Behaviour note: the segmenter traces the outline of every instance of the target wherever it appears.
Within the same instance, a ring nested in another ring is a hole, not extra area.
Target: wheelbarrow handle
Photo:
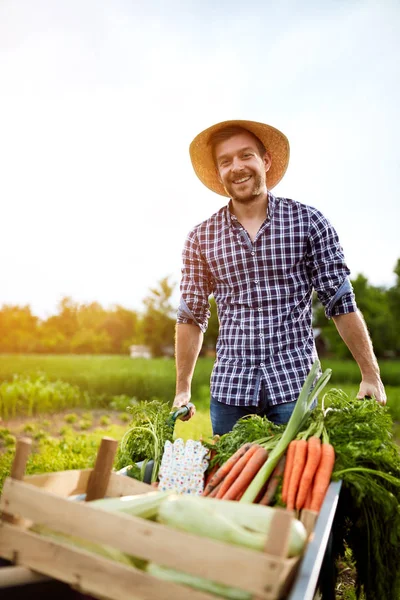
[[[189,413],[191,407],[194,407],[193,403],[188,402],[188,404],[181,407],[175,411],[171,414],[171,417],[174,422],[179,418],[181,418],[185,416]]]

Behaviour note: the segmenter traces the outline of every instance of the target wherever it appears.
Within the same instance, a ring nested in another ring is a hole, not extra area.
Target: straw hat
[[[230,120],[215,124],[203,131],[195,137],[190,146],[190,156],[193,167],[197,175],[204,185],[213,191],[224,196],[228,196],[223,186],[218,177],[212,154],[212,149],[209,143],[210,136],[217,131],[230,126],[239,126],[249,131],[259,138],[271,156],[272,160],[272,164],[266,175],[267,188],[271,189],[281,180],[285,173],[288,165],[290,152],[288,140],[284,134],[275,128],[265,124],[252,121],[242,120]]]

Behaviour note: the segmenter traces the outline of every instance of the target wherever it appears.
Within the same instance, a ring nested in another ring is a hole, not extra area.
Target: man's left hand
[[[362,379],[357,397],[357,398],[362,399],[366,397],[374,397],[378,403],[382,405],[386,405],[387,399],[385,390],[382,382],[379,378],[375,380],[370,380]]]

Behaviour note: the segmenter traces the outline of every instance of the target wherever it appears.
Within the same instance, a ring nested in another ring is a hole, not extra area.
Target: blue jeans
[[[210,407],[210,413],[213,431],[213,435],[222,435],[230,431],[238,420],[245,415],[256,414],[267,418],[275,424],[286,424],[289,420],[297,402],[289,402],[276,405],[269,404],[263,393],[258,406],[243,407],[227,405],[219,402],[211,398]]]

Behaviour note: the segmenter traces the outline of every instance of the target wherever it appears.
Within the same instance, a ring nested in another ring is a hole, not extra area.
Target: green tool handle
[[[190,409],[190,408],[194,406],[190,401],[187,405],[181,407],[171,414],[171,417],[174,422],[179,418],[181,418],[185,416],[189,413]]]

